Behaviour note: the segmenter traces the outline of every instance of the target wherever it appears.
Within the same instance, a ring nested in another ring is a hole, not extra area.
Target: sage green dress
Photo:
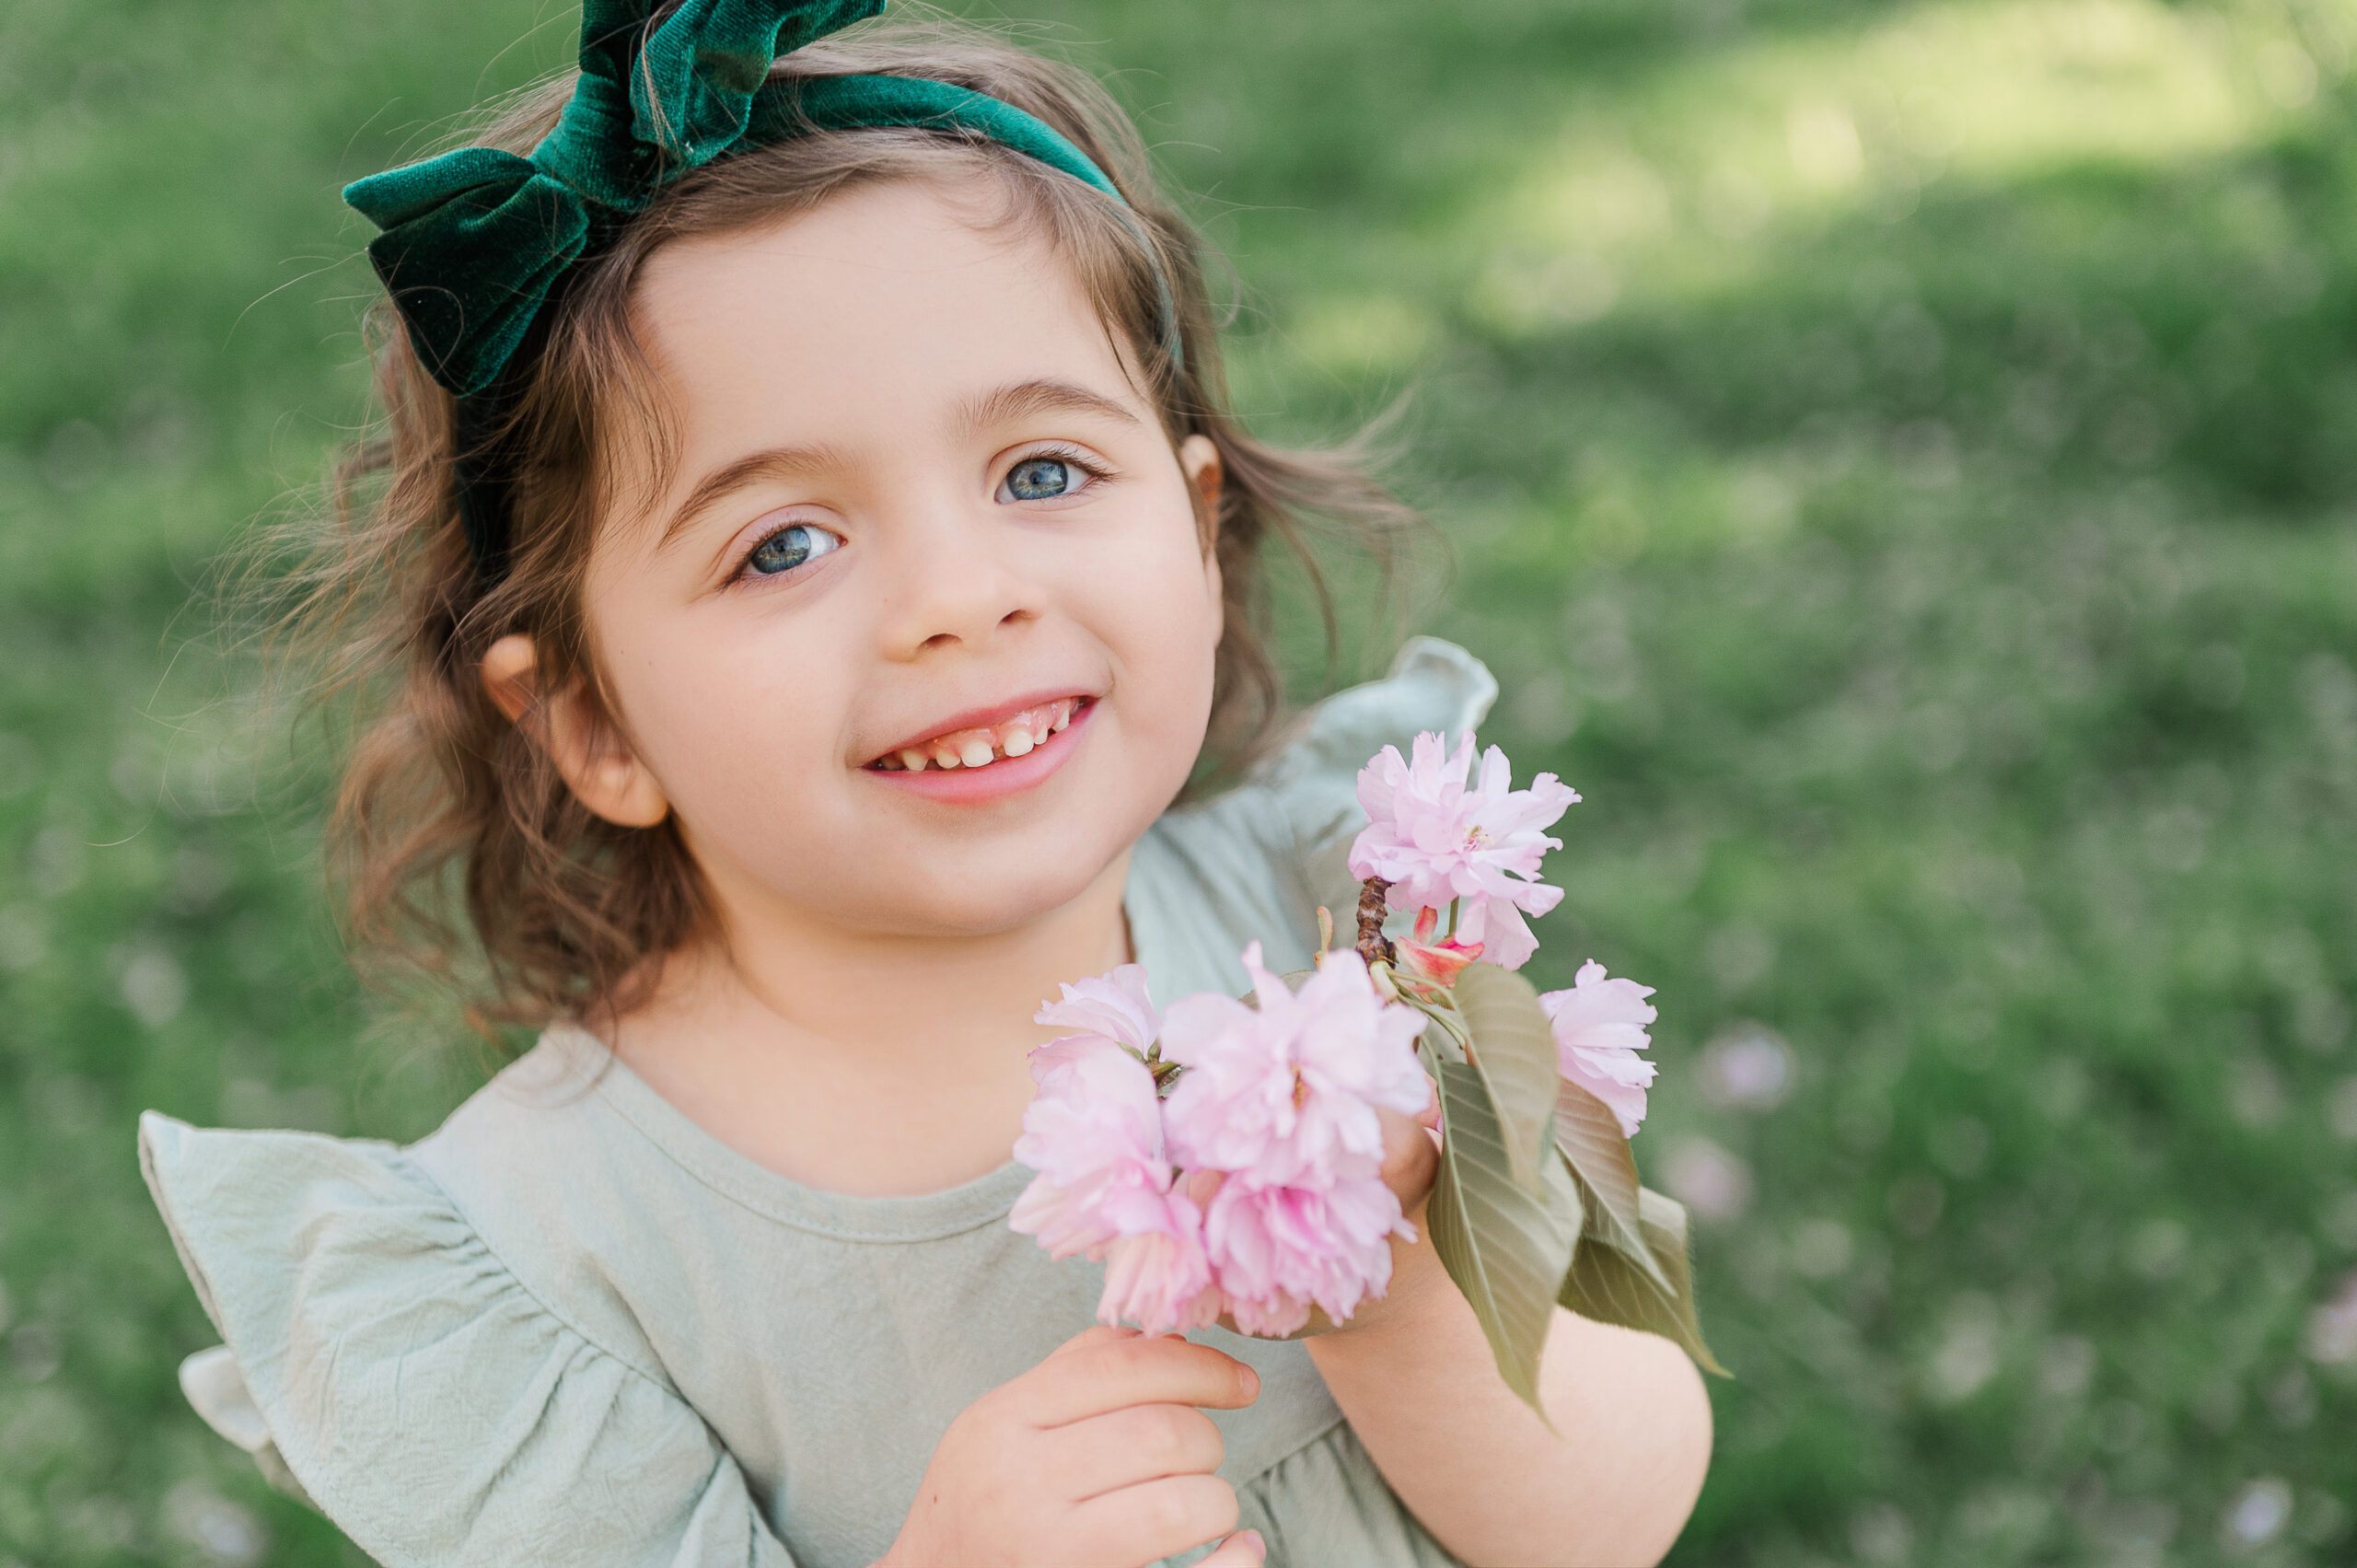
[[[142,1168],[223,1347],[190,1358],[181,1379],[199,1412],[386,1565],[855,1566],[888,1548],[946,1425],[981,1394],[1025,1371],[1092,1320],[1102,1272],[1079,1260],[1057,1263],[1004,1221],[1030,1173],[1012,1163],[963,1186],[919,1197],[847,1198],[807,1188],[761,1167],[705,1134],[584,1032],[560,1027],[412,1147],[290,1132],[202,1130],[151,1111],[141,1121]],[[1138,845],[1124,899],[1134,945],[1159,997],[1245,987],[1237,952],[1257,936],[1279,972],[1307,964],[1319,903],[1346,915],[1356,900],[1342,858],[1360,823],[1353,775],[1381,745],[1476,724],[1495,693],[1490,675],[1462,649],[1418,639],[1383,679],[1336,695],[1309,712],[1292,741],[1232,793],[1166,815]],[[1272,1564],[1393,1568],[1452,1561],[1389,1492],[1298,1343],[1258,1342],[1211,1330],[1196,1335],[1254,1365],[1264,1390],[1248,1411],[1215,1413],[1245,1524],[1263,1533]]]

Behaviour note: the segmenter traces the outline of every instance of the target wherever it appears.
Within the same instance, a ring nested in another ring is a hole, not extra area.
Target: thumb
[[[1242,1529],[1232,1533],[1222,1540],[1214,1551],[1198,1562],[1197,1568],[1258,1568],[1264,1561],[1266,1550],[1263,1539],[1257,1530]]]

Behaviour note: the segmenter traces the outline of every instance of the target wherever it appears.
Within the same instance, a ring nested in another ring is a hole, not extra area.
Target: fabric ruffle
[[[675,1568],[790,1568],[792,1559],[769,1530],[735,1460],[656,1368],[638,1365],[592,1342],[517,1283],[445,1195],[396,1147],[296,1133],[205,1131],[150,1111],[140,1121],[141,1167],[208,1314],[224,1339],[261,1429],[229,1434],[259,1457],[272,1447],[288,1473],[369,1555],[391,1568],[562,1562],[671,1565]],[[206,1375],[233,1423],[238,1403],[215,1365]],[[255,1269],[256,1258],[291,1260],[291,1267]]]
[[[1238,1491],[1240,1527],[1260,1530],[1266,1543],[1269,1568],[1350,1564],[1353,1568],[1462,1568],[1457,1559],[1431,1536],[1392,1492],[1346,1422],[1281,1461]]]

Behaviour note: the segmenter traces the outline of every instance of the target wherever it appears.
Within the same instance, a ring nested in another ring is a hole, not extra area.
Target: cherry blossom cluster
[[[1259,1007],[1211,992],[1185,997],[1157,1016],[1138,965],[1066,987],[1038,1021],[1074,1030],[1033,1053],[1036,1095],[1015,1156],[1038,1173],[1009,1222],[1062,1258],[1080,1253],[1107,1263],[1099,1318],[1159,1332],[1206,1326],[1226,1316],[1246,1333],[1283,1337],[1305,1325],[1313,1303],[1337,1323],[1388,1285],[1391,1237],[1413,1238],[1395,1193],[1380,1178],[1385,1144],[1379,1108],[1411,1115],[1426,1108],[1432,1090],[1413,1051],[1424,1020],[1412,1009],[1379,997],[1355,952],[1329,952],[1297,993],[1263,967],[1257,943],[1243,953]],[[1167,1098],[1158,1094],[1157,1075],[1172,1080]]]
[[[1014,1155],[1037,1174],[1009,1220],[1059,1259],[1084,1255],[1107,1266],[1099,1318],[1164,1333],[1229,1320],[1246,1333],[1282,1337],[1305,1326],[1313,1305],[1337,1324],[1388,1286],[1393,1238],[1413,1239],[1397,1195],[1383,1179],[1385,1109],[1413,1117],[1428,1109],[1434,1090],[1415,1053],[1434,987],[1443,993],[1472,961],[1518,969],[1537,947],[1524,916],[1551,910],[1562,893],[1538,879],[1550,828],[1579,796],[1548,773],[1515,792],[1504,752],[1489,748],[1476,781],[1470,734],[1454,749],[1431,733],[1416,738],[1411,761],[1388,746],[1359,774],[1358,793],[1370,822],[1353,845],[1350,868],[1413,923],[1374,970],[1351,948],[1325,951],[1297,991],[1265,969],[1257,942],[1242,954],[1255,1003],[1211,992],[1186,996],[1158,1012],[1138,964],[1065,986],[1036,1021],[1066,1031],[1031,1054],[1037,1089]],[[1569,989],[1542,994],[1563,1075],[1597,1096],[1632,1135],[1645,1114],[1650,990],[1588,962]]]
[[[1444,737],[1428,731],[1416,737],[1411,761],[1387,745],[1359,775],[1357,794],[1370,822],[1353,842],[1348,865],[1353,877],[1383,879],[1390,910],[1414,912],[1413,935],[1395,944],[1402,966],[1412,975],[1446,987],[1473,960],[1519,970],[1538,946],[1523,916],[1544,914],[1561,901],[1562,890],[1537,879],[1545,853],[1562,844],[1546,832],[1580,796],[1550,773],[1539,773],[1527,790],[1511,790],[1508,759],[1495,745],[1481,754],[1478,780],[1473,773],[1476,743],[1469,731],[1451,752]],[[1614,1111],[1626,1135],[1634,1135],[1645,1115],[1647,1091],[1657,1067],[1636,1053],[1649,1047],[1653,988],[1615,978],[1591,959],[1576,972],[1573,987],[1539,995],[1556,1041],[1562,1075],[1592,1093]],[[1434,942],[1443,911],[1454,911],[1449,935]]]

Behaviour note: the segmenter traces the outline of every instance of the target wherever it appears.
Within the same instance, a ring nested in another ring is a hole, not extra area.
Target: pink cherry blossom
[[[1313,1302],[1337,1324],[1348,1318],[1364,1298],[1383,1295],[1391,1273],[1390,1236],[1414,1239],[1394,1191],[1377,1177],[1337,1180],[1327,1188],[1260,1187],[1233,1178],[1221,1186],[1205,1211],[1204,1243],[1214,1276],[1237,1327],[1247,1333],[1281,1337],[1303,1327]]]
[[[1127,1320],[1150,1334],[1182,1331],[1216,1323],[1225,1303],[1215,1285],[1202,1240],[1202,1214],[1186,1195],[1172,1191],[1151,1214],[1141,1208],[1131,1216],[1140,1226],[1119,1237],[1106,1249],[1106,1280],[1097,1312],[1099,1320],[1109,1325]]]
[[[1112,1040],[1101,1038],[1075,1042],[1054,1070],[1047,1074],[1023,1118],[1023,1132],[1014,1146],[1015,1158],[1038,1173],[1016,1203],[1008,1222],[1019,1233],[1032,1235],[1058,1260],[1078,1253],[1099,1257],[1117,1237],[1165,1229],[1173,1173],[1164,1151],[1159,1103],[1150,1069]]]
[[[1042,1005],[1035,1016],[1034,1022],[1072,1031],[1031,1051],[1030,1063],[1035,1082],[1044,1083],[1048,1074],[1086,1051],[1091,1041],[1109,1041],[1143,1056],[1158,1036],[1161,1019],[1148,993],[1146,971],[1142,965],[1128,963],[1103,975],[1061,985],[1061,1000]]]
[[[1352,950],[1329,952],[1297,994],[1262,967],[1259,943],[1242,956],[1256,988],[1258,1009],[1225,995],[1207,992],[1175,1002],[1165,1018],[1161,1039],[1163,1055],[1185,1067],[1163,1107],[1170,1156],[1187,1169],[1224,1172],[1261,1187],[1320,1187],[1376,1176],[1384,1158],[1379,1107],[1411,1115],[1424,1109],[1432,1090],[1412,1049],[1426,1022],[1421,1013],[1376,996],[1364,961]]]
[[[1651,1044],[1645,1028],[1657,1017],[1656,1009],[1645,1001],[1655,990],[1624,978],[1608,978],[1603,966],[1590,959],[1576,972],[1573,988],[1540,994],[1539,1001],[1548,1016],[1558,1047],[1561,1075],[1588,1090],[1615,1112],[1625,1136],[1634,1136],[1646,1115],[1647,1089],[1656,1076],[1657,1065],[1635,1054]]]
[[[1009,1214],[1010,1228],[1037,1237],[1055,1259],[1080,1254],[1105,1260],[1108,1272],[1097,1316],[1108,1324],[1129,1320],[1153,1334],[1215,1322],[1222,1307],[1202,1244],[1201,1207],[1173,1185],[1175,1173],[1164,1156],[1160,1105],[1148,1067],[1109,1034],[1066,1036],[1027,1112],[1014,1155],[1038,1173]]]
[[[1453,754],[1436,732],[1418,735],[1411,762],[1387,745],[1358,775],[1358,797],[1370,820],[1353,842],[1348,865],[1354,877],[1379,877],[1391,884],[1387,900],[1391,910],[1439,909],[1463,900],[1455,937],[1465,944],[1481,944],[1485,959],[1511,970],[1526,962],[1538,946],[1522,914],[1543,914],[1560,901],[1562,890],[1536,880],[1545,853],[1562,842],[1544,833],[1580,796],[1550,773],[1540,773],[1527,791],[1510,790],[1511,766],[1494,745],[1482,754],[1479,780],[1469,784],[1476,749],[1469,730]]]

